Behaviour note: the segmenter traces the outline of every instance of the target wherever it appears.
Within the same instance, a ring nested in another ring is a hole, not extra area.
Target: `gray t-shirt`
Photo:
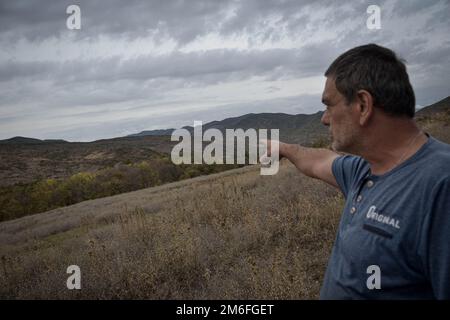
[[[381,176],[371,175],[370,166],[363,158],[354,156],[342,156],[335,159],[332,166],[332,171],[346,200],[335,242],[328,265],[320,295],[320,299],[450,299],[450,146],[430,136],[428,140],[414,155],[398,166]]]

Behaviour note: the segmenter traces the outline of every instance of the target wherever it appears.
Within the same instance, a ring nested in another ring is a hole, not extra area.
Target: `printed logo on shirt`
[[[368,211],[366,217],[368,219],[376,221],[384,224],[389,225],[397,229],[400,229],[400,225],[399,220],[379,213],[378,214],[376,206],[371,206]]]

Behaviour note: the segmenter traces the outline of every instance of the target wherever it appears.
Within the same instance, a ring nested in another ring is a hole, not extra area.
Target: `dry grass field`
[[[343,200],[338,191],[320,182],[301,175],[290,163],[283,161],[280,171],[276,176],[261,176],[257,165],[100,199],[86,201],[64,208],[0,223],[0,299],[42,298],[71,299],[121,299],[136,298],[159,299],[314,299],[318,297],[322,279],[337,227]],[[68,290],[66,268],[74,264],[81,268],[81,290]]]

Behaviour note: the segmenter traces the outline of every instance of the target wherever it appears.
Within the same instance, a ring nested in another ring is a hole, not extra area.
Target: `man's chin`
[[[331,147],[332,150],[337,152],[340,151],[339,148],[339,144],[334,140],[332,140]]]
[[[341,144],[334,140],[333,140],[331,144],[331,149],[336,152],[347,152],[346,148]]]

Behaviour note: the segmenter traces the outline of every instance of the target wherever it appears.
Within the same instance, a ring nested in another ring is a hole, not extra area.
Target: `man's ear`
[[[359,114],[359,122],[361,126],[363,126],[367,125],[371,118],[374,112],[373,98],[372,96],[368,91],[364,90],[359,90],[357,93],[357,98],[358,104],[357,106]]]

